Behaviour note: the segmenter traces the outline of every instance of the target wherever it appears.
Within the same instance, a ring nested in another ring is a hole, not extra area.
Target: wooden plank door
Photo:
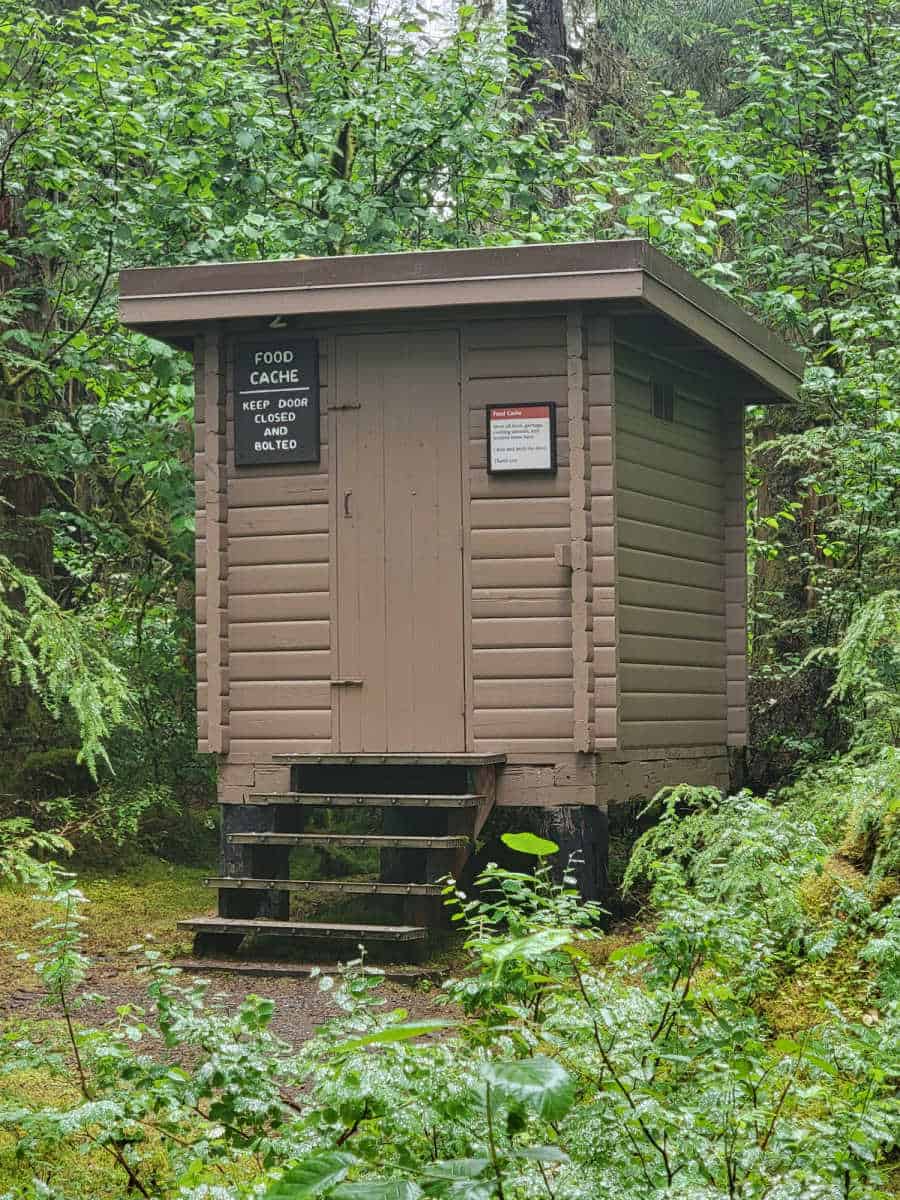
[[[337,338],[335,398],[337,682],[331,687],[336,701],[339,752],[456,752],[465,751],[464,654],[462,544],[462,433],[457,332],[433,330],[404,334],[349,335]]]

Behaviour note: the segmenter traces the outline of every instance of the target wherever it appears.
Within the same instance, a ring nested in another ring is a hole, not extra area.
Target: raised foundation
[[[382,848],[377,878],[384,884],[416,883],[452,874],[465,889],[490,860],[516,870],[527,869],[527,860],[504,846],[502,833],[528,831],[555,842],[560,848],[551,865],[557,878],[570,868],[582,897],[610,904],[610,825],[622,814],[633,813],[663,787],[684,783],[728,788],[727,750],[715,746],[631,751],[604,750],[592,753],[559,755],[549,762],[532,755],[515,756],[512,761],[481,766],[451,761],[423,765],[411,762],[327,763],[224,764],[221,772],[222,836],[222,877],[278,880],[290,878],[290,846],[235,843],[233,836],[257,831],[303,833],[309,809],[287,802],[292,793],[365,791],[374,793],[475,792],[487,798],[473,821],[471,808],[417,808],[399,804],[383,812],[381,833],[410,841],[402,849]],[[287,890],[220,889],[219,916],[232,919],[255,918],[284,921],[291,915]],[[435,929],[445,924],[442,902],[432,894],[377,897],[392,919]],[[475,850],[451,851],[441,847],[439,838],[465,833]],[[433,847],[411,845],[415,836],[437,839]],[[284,802],[268,804],[268,797],[281,795]]]

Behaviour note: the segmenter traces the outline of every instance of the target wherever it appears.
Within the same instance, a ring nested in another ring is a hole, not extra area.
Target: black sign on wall
[[[264,335],[239,339],[234,344],[235,461],[237,466],[258,465],[270,463],[307,463],[320,461],[320,408],[317,342],[313,339]]]

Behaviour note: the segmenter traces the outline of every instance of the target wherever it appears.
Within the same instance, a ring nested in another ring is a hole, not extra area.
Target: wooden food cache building
[[[193,922],[194,931],[232,944],[260,927],[314,937],[414,939],[436,918],[436,878],[461,868],[493,807],[555,810],[549,822],[585,851],[584,890],[594,891],[605,851],[603,814],[610,805],[679,781],[725,784],[728,748],[746,740],[743,408],[794,399],[803,367],[798,354],[727,299],[639,240],[128,270],[121,276],[121,316],[125,324],[193,352],[196,372],[197,646],[200,749],[222,756],[223,856],[219,918]],[[380,856],[377,880],[291,879],[291,853],[323,849],[329,875],[337,849],[362,844]],[[290,921],[290,895],[362,896],[392,923]],[[345,828],[347,809],[356,809],[363,831]]]

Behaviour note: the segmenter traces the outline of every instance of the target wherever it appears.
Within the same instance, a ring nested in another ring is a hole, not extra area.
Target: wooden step
[[[250,977],[272,977],[286,979],[306,979],[335,972],[335,963],[331,961],[312,963],[237,959],[233,958],[217,959],[202,957],[200,958],[173,958],[171,965],[194,975],[221,974]],[[413,985],[426,981],[436,985],[441,984],[446,972],[441,968],[384,964],[378,967],[379,975],[387,981]]]
[[[236,800],[226,802],[248,805],[267,805],[274,804],[333,807],[366,807],[471,808],[477,807],[486,800],[484,796],[475,794],[404,794],[284,792],[274,793],[245,794]]]
[[[445,765],[476,766],[501,765],[506,762],[506,754],[450,753],[369,753],[323,754],[285,753],[271,755],[272,760],[281,763],[294,763],[304,765],[332,765],[339,766],[362,765],[366,766],[377,765],[399,766],[404,765],[440,766]]]
[[[327,939],[386,941],[410,941],[426,939],[428,932],[426,928],[418,926],[345,924],[208,917],[180,920],[177,927],[193,933],[243,935],[264,933],[268,935]]]
[[[241,833],[227,835],[232,844],[287,846],[344,846],[376,848],[448,850],[467,847],[470,838],[463,836],[440,836],[436,837],[339,834],[313,833],[302,834],[288,833]]]
[[[351,895],[370,894],[439,896],[443,889],[439,884],[417,883],[388,883],[372,881],[332,880],[288,880],[241,877],[211,877],[203,880],[207,886],[221,888],[302,892],[319,892],[329,894],[346,894]]]

